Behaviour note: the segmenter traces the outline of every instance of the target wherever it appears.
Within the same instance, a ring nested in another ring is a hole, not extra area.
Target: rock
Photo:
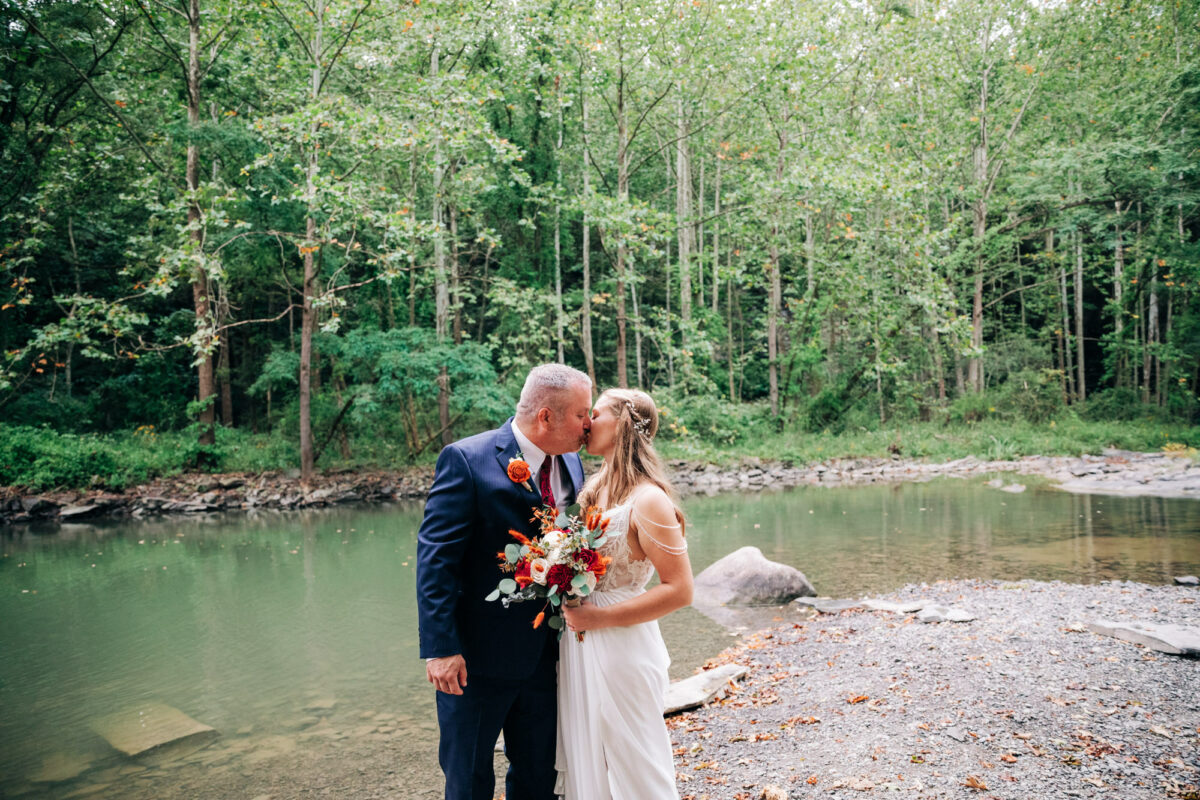
[[[861,609],[864,604],[858,601],[843,599],[819,598],[801,597],[792,602],[796,604],[811,607],[821,613],[831,614],[854,609]]]
[[[700,573],[695,580],[697,605],[768,605],[788,603],[797,597],[815,595],[814,589],[804,574],[793,567],[767,560],[757,547],[749,546],[739,549],[719,560]]]
[[[223,478],[218,481],[219,485],[222,489],[234,489],[243,486],[245,482],[243,478],[234,476],[233,476]]]
[[[730,681],[737,681],[746,675],[748,669],[736,664],[727,664],[671,683],[665,694],[665,704],[664,715],[669,715],[705,704],[723,694]]]
[[[948,607],[937,605],[929,605],[921,610],[917,615],[916,619],[920,622],[925,623],[939,623],[945,621],[950,610]]]
[[[80,754],[57,751],[46,756],[36,771],[28,777],[32,783],[58,783],[72,779],[85,772],[91,767],[92,759]]]
[[[81,505],[77,506],[70,506],[60,510],[59,515],[59,519],[71,519],[87,517],[94,514],[102,508],[100,505]]]
[[[896,613],[914,613],[919,611],[927,605],[926,601],[918,600],[905,603],[895,603],[883,600],[869,600],[862,601],[862,605],[868,609]]]
[[[337,700],[331,697],[322,697],[312,700],[301,707],[303,711],[311,712],[330,711],[335,708],[337,704]]]
[[[1185,576],[1175,576],[1174,581],[1175,585],[1188,586],[1200,586],[1200,578],[1192,575]]]
[[[959,742],[966,742],[968,735],[965,730],[957,726],[953,726],[943,731],[945,735]]]
[[[1003,486],[1002,491],[1010,493],[1023,493],[1026,489],[1025,485],[1014,483]]]
[[[218,734],[216,730],[193,719],[181,711],[161,703],[150,702],[105,716],[90,723],[91,729],[111,744],[114,748],[131,756],[136,756],[166,745],[186,740],[214,738]]]
[[[917,620],[924,623],[945,622],[969,622],[977,618],[970,613],[962,609],[930,604],[917,614]]]
[[[57,504],[42,497],[37,496],[33,497],[24,497],[19,500],[19,508],[28,514],[34,514],[43,513],[57,507]]]
[[[758,800],[788,800],[788,795],[786,791],[779,787],[774,785],[766,785],[763,789],[759,796]]]
[[[1096,633],[1143,645],[1154,650],[1172,655],[1200,656],[1200,628],[1176,625],[1104,620],[1097,620],[1088,624],[1088,629]]]
[[[996,478],[987,482],[988,487],[999,489],[1003,487],[1004,483],[1003,479]]]

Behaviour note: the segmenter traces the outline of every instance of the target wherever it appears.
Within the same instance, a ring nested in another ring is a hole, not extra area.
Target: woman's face
[[[611,453],[614,443],[617,418],[613,401],[606,399],[601,399],[593,409],[590,429],[587,444],[587,451],[593,455],[606,457]]]

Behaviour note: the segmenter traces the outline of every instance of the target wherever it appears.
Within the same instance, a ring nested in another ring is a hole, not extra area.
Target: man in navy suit
[[[547,364],[532,369],[525,383],[515,416],[499,428],[455,442],[441,450],[418,538],[417,583],[421,657],[426,659],[427,677],[435,686],[440,736],[439,761],[446,778],[446,800],[492,800],[495,783],[492,752],[503,729],[509,767],[506,778],[506,800],[554,800],[557,717],[556,671],[557,633],[546,625],[534,630],[532,623],[542,606],[534,601],[509,606],[484,600],[503,576],[496,557],[512,539],[507,532],[512,528],[531,536],[537,532],[532,512],[548,501],[562,508],[572,504],[584,481],[578,450],[585,443],[590,424],[591,384],[586,374],[561,364]],[[527,487],[510,479],[506,467],[519,453],[532,472]]]

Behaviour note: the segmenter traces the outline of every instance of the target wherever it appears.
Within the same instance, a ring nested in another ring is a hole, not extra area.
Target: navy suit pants
[[[500,732],[504,731],[505,753],[510,764],[506,777],[506,800],[554,800],[555,762],[557,739],[557,644],[549,642],[533,674],[523,681],[473,677],[468,666],[468,683],[462,695],[435,693],[440,732],[439,761],[446,778],[445,800],[493,800],[495,786],[494,751]]]

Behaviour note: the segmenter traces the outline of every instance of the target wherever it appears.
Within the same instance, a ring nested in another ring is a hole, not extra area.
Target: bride
[[[663,717],[669,658],[656,620],[692,602],[693,582],[684,533],[684,521],[652,441],[658,426],[658,412],[650,396],[640,391],[611,389],[603,393],[594,407],[587,450],[604,458],[603,466],[585,485],[579,496],[581,506],[599,505],[608,520],[608,539],[599,551],[613,560],[584,605],[563,610],[569,631],[561,637],[558,690],[559,739],[557,792],[569,800],[677,800],[671,744]],[[648,590],[644,587],[656,570],[661,583]],[[573,633],[586,633],[582,641]]]

